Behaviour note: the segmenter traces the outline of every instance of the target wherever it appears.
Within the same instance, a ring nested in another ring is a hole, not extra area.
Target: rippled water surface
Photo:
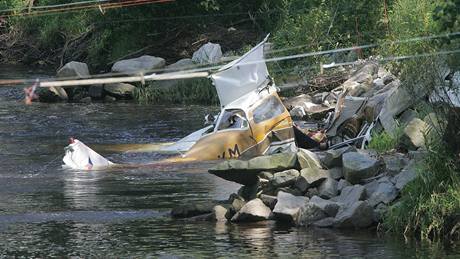
[[[140,105],[134,103],[96,104],[44,104],[36,103],[27,107],[21,102],[22,88],[0,88],[0,256],[44,257],[48,256],[147,257],[275,257],[371,257],[394,258],[427,256],[455,257],[460,255],[456,249],[438,248],[425,244],[407,243],[400,239],[390,237],[380,238],[372,232],[343,232],[319,229],[300,229],[277,225],[273,222],[242,225],[229,225],[217,223],[173,220],[167,216],[171,208],[188,203],[207,203],[225,199],[240,187],[236,184],[228,182],[206,173],[209,163],[201,163],[107,172],[86,172],[62,170],[61,161],[68,137],[74,136],[88,144],[112,144],[168,142],[176,140],[201,127],[204,114],[215,111],[215,108],[195,106],[162,106]],[[162,155],[147,153],[130,154],[104,152],[105,156],[114,161],[143,163],[163,159]],[[44,72],[2,68],[0,78],[28,76],[33,77]]]

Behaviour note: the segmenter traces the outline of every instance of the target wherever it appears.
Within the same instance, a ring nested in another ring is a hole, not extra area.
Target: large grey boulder
[[[192,58],[193,62],[200,64],[209,64],[216,63],[220,62],[220,61],[222,57],[222,51],[220,45],[209,42],[202,46],[195,52],[193,54]]]
[[[55,86],[56,87],[44,88],[40,88],[38,92],[39,100],[43,102],[51,102],[66,101],[72,99],[73,95],[76,90],[75,88],[67,88],[65,91],[63,87]],[[67,63],[61,68],[57,72],[57,78],[77,79],[82,78],[87,78],[90,76],[87,64],[80,62],[74,61]]]
[[[169,71],[179,71],[183,70],[188,69],[194,66],[195,63],[191,60],[193,59],[186,58],[185,59],[181,59],[174,63],[167,66],[166,65],[166,70]]]
[[[401,140],[404,145],[410,150],[415,150],[420,147],[424,147],[425,145],[425,135],[429,127],[427,123],[422,120],[418,118],[413,118],[404,129],[404,133]]]
[[[322,198],[329,199],[338,195],[338,181],[328,177],[328,178],[321,183],[318,187],[319,196]]]
[[[163,58],[146,55],[140,57],[118,61],[112,66],[111,72],[132,74],[148,72],[155,69],[163,68],[165,65],[165,61]]]
[[[321,168],[320,160],[316,154],[308,150],[303,149],[299,148],[297,154],[298,161],[301,169],[308,168],[313,168],[318,167],[316,168]]]
[[[269,219],[271,212],[270,208],[267,207],[260,199],[256,198],[248,202],[232,217],[231,221],[234,222],[249,222],[260,221]]]
[[[362,180],[372,177],[377,173],[379,164],[377,160],[370,157],[364,154],[356,152],[351,152],[343,155],[342,159],[343,161],[343,170],[345,179],[352,184],[356,184],[362,182]]]
[[[286,187],[291,185],[295,183],[296,180],[299,175],[299,171],[295,169],[291,169],[276,173],[275,173],[270,181],[270,183],[273,187],[277,188],[282,187]]]
[[[295,196],[291,194],[285,192],[279,191],[277,195],[277,202],[273,211],[274,215],[277,220],[299,225],[303,207],[304,209],[308,202],[308,197],[299,196]]]
[[[380,182],[377,187],[377,188],[372,194],[369,198],[368,201],[371,206],[375,206],[379,204],[380,203],[388,204],[394,200],[398,195],[398,191],[394,185],[391,182],[387,181],[385,182]]]
[[[395,185],[395,186],[398,190],[402,190],[409,182],[413,181],[416,177],[416,171],[415,164],[416,163],[412,162],[404,168],[400,173],[393,177],[392,181]]]
[[[62,78],[69,78],[69,77],[74,79],[79,78],[88,78],[90,75],[88,67],[86,63],[85,63],[73,61],[72,62],[66,63],[63,67],[59,69],[57,73],[57,77]]]
[[[124,83],[113,83],[115,84],[110,84],[104,85],[104,91],[109,95],[119,98],[128,98],[128,99],[133,97],[134,91],[136,87],[130,84]]]
[[[317,187],[323,181],[328,178],[328,171],[326,170],[321,169],[317,168],[305,168],[300,171],[300,175],[297,181],[298,182],[300,181],[304,182],[308,184],[308,187]]]
[[[356,148],[352,146],[348,146],[350,147],[345,147],[338,149],[334,150],[330,150],[323,152],[321,159],[321,161],[327,168],[340,167],[342,166],[342,158],[343,154],[350,152],[355,152]]]
[[[309,203],[307,203],[302,209],[300,223],[299,221],[299,225],[304,226],[308,226],[317,221],[323,219],[327,217],[327,215],[320,207],[315,204]]]
[[[261,156],[253,158],[248,161],[248,170],[271,171],[278,171],[290,169],[295,168],[297,163],[297,158],[296,153],[280,153],[267,156]]]
[[[372,206],[365,201],[358,201],[353,204],[349,206],[345,206],[340,208],[335,218],[335,222],[334,226],[338,228],[363,228],[371,226],[373,223],[374,216],[374,212]]]
[[[258,174],[262,171],[257,169],[249,169],[248,161],[238,160],[227,160],[218,164],[214,167],[208,170],[208,172],[229,181],[232,181],[244,185],[251,185],[255,184],[259,181]]]
[[[331,217],[335,217],[340,207],[340,204],[336,202],[330,200],[326,200],[319,197],[315,195],[310,199],[309,203],[314,204],[323,210],[327,215]]]
[[[354,185],[352,186],[348,186],[343,188],[339,196],[333,198],[330,200],[347,205],[353,204],[357,202],[357,201],[364,200],[366,197],[366,191],[363,185]]]

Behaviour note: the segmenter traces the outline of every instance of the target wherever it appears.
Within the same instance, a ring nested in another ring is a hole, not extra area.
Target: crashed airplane
[[[209,76],[216,88],[222,110],[215,119],[211,116],[206,116],[210,125],[189,135],[175,143],[137,149],[140,151],[152,151],[167,153],[175,153],[179,155],[161,162],[179,162],[242,158],[243,159],[280,152],[293,151],[297,149],[292,118],[277,93],[277,89],[268,72],[264,57],[264,46],[268,38],[268,35],[263,41],[241,57],[224,66]],[[65,155],[63,159],[65,167],[80,170],[99,170],[111,167],[136,166],[127,164],[114,164],[91,149],[81,142],[75,139],[71,139],[70,144],[65,149]]]

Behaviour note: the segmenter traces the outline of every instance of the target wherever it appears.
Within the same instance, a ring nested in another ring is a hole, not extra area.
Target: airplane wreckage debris
[[[313,88],[316,90],[293,97],[281,99],[263,61],[263,46],[266,39],[242,57],[228,64],[209,76],[213,81],[220,99],[221,111],[216,117],[206,116],[207,126],[172,144],[138,146],[137,151],[146,152],[150,151],[176,153],[181,155],[161,162],[177,162],[227,159],[208,171],[212,174],[243,185],[237,194],[232,194],[226,203],[215,206],[189,204],[173,209],[171,215],[176,218],[190,218],[194,220],[208,220],[224,222],[242,222],[266,220],[275,220],[303,226],[346,228],[365,228],[380,222],[389,205],[396,202],[403,187],[416,177],[415,164],[425,153],[424,136],[437,120],[435,113],[420,119],[412,108],[417,100],[430,94],[423,91],[411,94],[401,87],[399,80],[373,61],[364,61],[352,69],[347,80],[338,86],[335,80],[333,89]],[[148,165],[115,164],[101,156],[79,141],[72,138],[64,159],[65,167],[81,170],[94,170],[115,167],[136,167]],[[399,149],[381,155],[367,148],[373,134],[385,131],[395,137],[400,126],[403,130]],[[460,74],[455,73],[452,81],[460,88]]]

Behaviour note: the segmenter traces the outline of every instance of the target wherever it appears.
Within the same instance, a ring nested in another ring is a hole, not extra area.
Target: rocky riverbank
[[[113,77],[135,75],[145,75],[153,73],[161,73],[181,71],[195,67],[219,63],[222,61],[223,57],[220,45],[212,43],[206,43],[193,53],[192,58],[181,59],[174,63],[167,65],[164,58],[145,55],[135,58],[117,61],[112,66],[109,73],[96,76]],[[47,89],[42,89],[38,92],[39,102],[78,102],[87,103],[96,101],[113,102],[119,100],[129,100],[134,98],[137,87],[142,85],[143,81],[135,84],[123,83],[119,83],[100,85],[69,87],[51,87]],[[56,76],[57,80],[64,80],[96,78],[90,72],[86,63],[73,61],[66,64],[58,70]],[[178,80],[166,80],[164,81],[159,81],[156,87],[165,88],[171,88],[178,84]]]
[[[295,153],[282,153],[258,157],[246,161],[240,160],[227,160],[208,170],[211,174],[243,185],[238,191],[220,204],[202,206],[188,204],[172,210],[171,215],[176,218],[191,218],[197,220],[206,220],[227,222],[233,224],[247,222],[271,220],[298,226],[311,226],[323,228],[370,228],[383,222],[385,216],[391,206],[398,206],[403,189],[421,173],[417,169],[427,153],[426,140],[435,130],[443,127],[438,120],[435,113],[422,114],[417,107],[423,104],[440,102],[439,95],[428,88],[413,94],[401,86],[401,82],[393,75],[374,62],[364,62],[355,69],[341,86],[328,92],[307,93],[284,100],[299,128],[317,142],[316,146],[308,150],[301,148]],[[389,136],[393,142],[391,146],[379,147],[379,151],[372,149],[373,139],[384,142],[380,134]],[[446,78],[458,86],[459,72],[447,72]],[[335,118],[332,122],[326,122],[331,116]],[[301,147],[306,143],[296,143]]]
[[[259,157],[246,161],[232,160],[224,162],[208,171],[225,179],[244,184],[237,193],[231,195],[227,201],[216,206],[186,205],[172,211],[172,216],[177,218],[194,217],[198,219],[225,221],[233,223],[272,220],[299,226],[307,226],[345,228],[366,228],[380,223],[389,206],[396,203],[404,186],[416,177],[415,166],[416,162],[422,155],[424,151],[412,151],[407,154],[392,152],[381,155],[368,150],[359,150],[353,147],[345,147],[340,149],[316,152],[301,149],[296,153],[284,153]]]

